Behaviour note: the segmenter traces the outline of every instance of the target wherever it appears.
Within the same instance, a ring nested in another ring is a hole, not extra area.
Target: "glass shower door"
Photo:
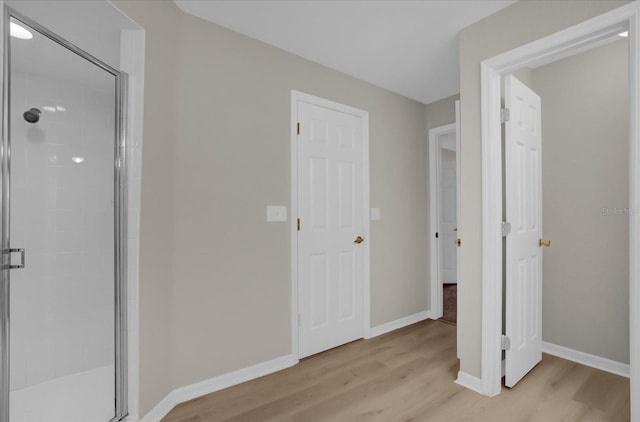
[[[118,233],[118,82],[115,75],[23,22],[11,17],[11,35],[9,39],[9,117],[8,133],[3,161],[5,194],[2,207],[5,215],[3,281],[8,287],[9,325],[9,422],[63,421],[106,422],[118,418],[116,386],[117,360],[117,344],[118,278],[119,266],[117,249]],[[18,266],[23,262],[17,249],[24,249],[24,268],[5,269],[9,262]]]

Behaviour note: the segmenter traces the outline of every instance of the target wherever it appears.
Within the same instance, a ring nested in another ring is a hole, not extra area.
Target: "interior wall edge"
[[[463,243],[465,263],[460,273],[459,300],[461,308],[458,314],[458,326],[461,342],[459,346],[461,370],[477,375],[481,375],[482,360],[483,284],[482,275],[485,270],[483,264],[482,177],[483,171],[481,160],[483,152],[481,138],[483,128],[481,124],[481,88],[482,84],[480,66],[484,60],[556,33],[629,3],[625,1],[600,2],[594,1],[570,2],[539,1],[533,2],[523,1],[515,3],[488,17],[462,30],[459,34],[460,57],[461,123],[461,154],[462,166],[461,183],[462,191],[461,200],[464,205],[461,214],[461,222],[465,228]]]

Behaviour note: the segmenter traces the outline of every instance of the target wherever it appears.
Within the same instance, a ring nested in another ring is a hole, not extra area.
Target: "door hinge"
[[[297,135],[300,135],[300,124],[298,121],[297,126]]]
[[[502,237],[507,237],[511,232],[511,225],[509,222],[503,221],[501,227],[502,233]]]
[[[509,121],[510,119],[510,110],[506,108],[504,108],[500,110],[500,119],[501,123],[505,123]]]
[[[461,245],[461,240],[462,239],[459,238],[455,239],[455,245],[458,247],[462,246]]]
[[[301,314],[298,314],[298,327],[302,326],[301,325],[301,322],[302,318]]]
[[[297,220],[297,231],[300,231],[301,223],[301,221],[299,217]]]
[[[504,350],[510,350],[510,339],[508,336],[504,335],[502,335],[501,338],[501,349]]]
[[[8,249],[2,249],[2,255],[7,255],[8,257],[7,259],[8,263],[2,265],[2,270],[11,269],[20,269],[25,268],[25,248],[12,248]],[[11,264],[11,253],[20,253],[21,259],[20,264]],[[4,261],[4,257],[2,260]]]

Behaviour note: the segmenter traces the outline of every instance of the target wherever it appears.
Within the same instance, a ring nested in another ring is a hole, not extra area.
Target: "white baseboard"
[[[482,380],[463,371],[458,371],[458,377],[455,381],[455,383],[463,387],[467,388],[476,392],[484,395],[483,391]]]
[[[388,323],[382,324],[371,328],[365,338],[369,339],[395,330],[430,318],[430,311],[423,311],[415,314],[392,321]]]
[[[542,342],[542,352],[568,360],[608,372],[629,378],[630,376],[630,367],[629,365],[593,355],[546,342]]]
[[[158,422],[170,412],[177,404],[229,387],[285,369],[298,363],[298,360],[292,355],[288,355],[225,374],[200,382],[179,388],[174,390],[170,393],[148,413],[139,422]]]

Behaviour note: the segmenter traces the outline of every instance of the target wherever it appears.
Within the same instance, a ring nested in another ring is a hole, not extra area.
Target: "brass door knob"
[[[364,238],[360,236],[357,236],[355,240],[354,239],[354,243],[359,244],[363,242],[364,240]]]
[[[551,241],[546,239],[539,239],[539,247],[545,246],[546,247],[550,247],[551,243]]]

